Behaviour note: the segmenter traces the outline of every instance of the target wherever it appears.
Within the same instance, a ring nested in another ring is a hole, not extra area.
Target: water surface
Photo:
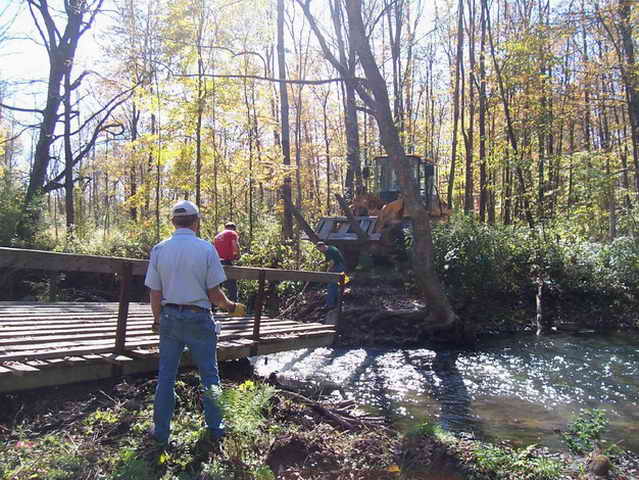
[[[602,408],[606,410],[610,423],[608,439],[621,442],[627,448],[639,453],[639,334],[625,332],[618,334],[558,335],[547,337],[522,336],[492,340],[473,350],[393,349],[346,349],[326,348],[291,351],[253,358],[257,374],[264,375],[277,371],[299,378],[320,377],[342,385],[347,396],[363,404],[376,413],[385,415],[402,428],[428,417],[436,419],[445,429],[456,432],[467,432],[484,439],[507,439],[520,446],[536,443],[555,448],[565,448],[559,434],[582,408]]]

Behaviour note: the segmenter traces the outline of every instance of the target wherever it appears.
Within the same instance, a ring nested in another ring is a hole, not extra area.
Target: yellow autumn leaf
[[[387,471],[393,473],[399,473],[401,470],[399,466],[394,464],[387,467]]]

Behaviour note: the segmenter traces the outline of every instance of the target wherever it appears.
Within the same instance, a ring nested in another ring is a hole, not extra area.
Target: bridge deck
[[[14,391],[152,371],[157,370],[158,348],[158,336],[151,329],[152,319],[149,304],[129,303],[124,352],[116,352],[115,343],[118,314],[118,303],[60,303],[0,302],[0,392]],[[294,349],[326,346],[334,342],[335,326],[314,323],[303,323],[282,319],[261,317],[259,341],[253,338],[254,317],[230,318],[223,314],[215,315],[221,322],[222,330],[218,340],[218,359],[222,361]],[[187,354],[183,363],[191,362]]]

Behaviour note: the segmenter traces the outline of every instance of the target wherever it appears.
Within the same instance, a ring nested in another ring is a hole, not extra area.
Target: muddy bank
[[[410,347],[430,345],[467,346],[477,345],[489,337],[527,333],[534,334],[537,328],[534,291],[520,297],[494,295],[484,298],[468,298],[449,292],[449,298],[459,319],[452,327],[433,331],[425,321],[429,313],[427,304],[420,298],[408,271],[403,271],[387,268],[352,273],[344,292],[342,311],[339,324],[338,346],[351,346]],[[580,299],[566,295],[560,296],[555,292],[548,292],[542,302],[545,319],[553,325],[552,333],[569,333],[591,331],[607,331],[618,328],[636,330],[639,325],[639,318],[636,313],[620,317],[610,318],[603,312],[584,312],[579,309]],[[303,293],[284,303],[282,315],[295,320],[313,322],[334,322],[334,315],[323,308],[325,290],[316,285],[310,285]]]

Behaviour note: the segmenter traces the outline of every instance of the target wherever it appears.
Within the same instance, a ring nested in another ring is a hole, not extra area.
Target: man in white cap
[[[222,414],[212,392],[219,392],[219,378],[216,353],[217,335],[219,331],[211,314],[211,303],[230,312],[232,316],[244,316],[246,309],[244,305],[230,301],[220,289],[220,284],[227,279],[217,253],[212,244],[196,236],[200,218],[198,207],[190,201],[184,200],[173,205],[171,216],[175,230],[172,237],[154,246],[151,252],[145,283],[150,289],[150,302],[154,319],[153,330],[160,333],[160,360],[154,407],[154,439],[163,446],[169,443],[170,426],[175,404],[174,386],[181,356],[185,346],[189,347],[191,355],[199,370],[202,384],[207,393],[203,397],[204,415],[210,437],[219,440],[224,434]]]

